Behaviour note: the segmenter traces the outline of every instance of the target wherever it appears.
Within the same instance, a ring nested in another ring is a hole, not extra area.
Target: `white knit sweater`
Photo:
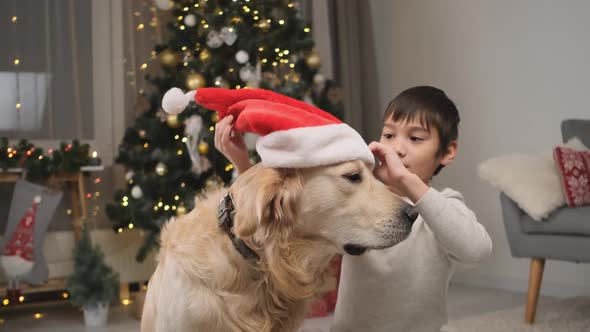
[[[332,332],[389,332],[438,331],[447,321],[447,312],[446,299],[449,282],[457,263],[468,264],[475,264],[490,254],[492,247],[491,239],[483,226],[478,222],[474,213],[465,205],[461,194],[450,189],[446,189],[441,192],[431,188],[416,205],[419,214],[407,239],[395,246],[387,249],[370,251],[360,256],[345,255],[342,264],[342,271]]]

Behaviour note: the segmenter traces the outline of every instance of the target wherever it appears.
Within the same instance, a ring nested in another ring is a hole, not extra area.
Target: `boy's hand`
[[[214,140],[216,149],[220,151],[236,168],[238,173],[241,174],[251,167],[248,150],[243,137],[241,133],[237,132],[233,127],[232,123],[234,118],[231,114],[217,123],[215,129],[215,136]]]
[[[404,178],[412,174],[402,163],[396,152],[393,148],[378,142],[373,142],[369,144],[369,148],[371,151],[379,161],[379,165],[375,166],[374,173],[375,177],[385,184],[396,188],[400,188],[402,183],[401,183]]]
[[[373,172],[376,178],[392,189],[398,195],[407,197],[415,203],[428,191],[429,187],[415,174],[411,172],[404,166],[397,153],[392,147],[377,142],[373,142],[368,145],[371,151],[379,161],[379,165],[376,166]]]

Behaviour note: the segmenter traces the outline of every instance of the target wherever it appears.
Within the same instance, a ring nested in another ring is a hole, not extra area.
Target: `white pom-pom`
[[[196,24],[196,19],[195,15],[191,14],[190,14],[186,16],[184,20],[185,24],[190,27],[194,27]]]
[[[181,89],[177,88],[172,88],[166,92],[163,98],[162,103],[162,107],[167,113],[172,114],[178,114],[182,112],[189,104],[190,100],[187,96]]]
[[[40,195],[36,195],[34,198],[34,202],[37,204],[41,203],[42,199]]]
[[[143,193],[141,187],[140,187],[137,185],[136,185],[132,188],[131,192],[131,196],[135,199],[140,199],[143,197]]]
[[[242,50],[241,50],[237,52],[235,56],[237,62],[241,64],[242,64],[246,63],[249,59],[249,55],[246,51]]]

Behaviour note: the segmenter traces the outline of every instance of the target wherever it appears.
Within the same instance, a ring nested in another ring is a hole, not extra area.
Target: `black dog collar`
[[[234,246],[239,253],[246,259],[259,259],[258,255],[252,249],[247,246],[245,242],[235,235],[232,231],[233,226],[234,222],[233,218],[235,213],[235,209],[233,199],[229,192],[221,199],[218,211],[218,225],[221,229],[227,233]]]

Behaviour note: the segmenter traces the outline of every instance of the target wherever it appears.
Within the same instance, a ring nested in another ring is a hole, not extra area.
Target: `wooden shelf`
[[[48,282],[38,286],[32,286],[26,283],[22,283],[20,286],[22,294],[26,296],[26,294],[32,293],[36,293],[61,290],[66,288],[65,283],[66,285],[66,278],[56,278],[48,280]],[[7,288],[5,284],[2,284],[0,288],[0,297],[4,298]]]

